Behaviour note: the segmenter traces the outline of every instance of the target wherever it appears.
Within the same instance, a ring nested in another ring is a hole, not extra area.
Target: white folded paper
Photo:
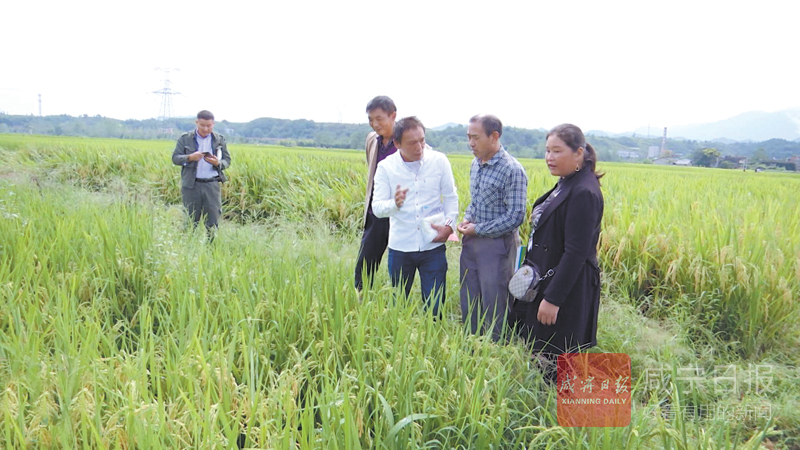
[[[438,234],[437,230],[432,227],[432,224],[440,225],[444,225],[446,220],[443,213],[436,213],[434,215],[420,219],[419,226],[426,243],[430,243],[435,239]]]

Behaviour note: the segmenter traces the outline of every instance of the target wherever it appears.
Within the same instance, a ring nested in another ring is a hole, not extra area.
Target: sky
[[[99,115],[121,119],[145,119],[159,116],[164,73],[155,68],[178,69],[170,71],[174,116],[194,116],[200,109],[210,109],[218,120],[244,122],[261,117],[356,123],[366,123],[365,105],[375,95],[389,95],[398,106],[398,117],[416,115],[430,128],[450,122],[465,124],[474,113],[494,113],[508,126],[545,129],[569,121],[586,130],[622,132],[649,125],[658,127],[718,121],[750,110],[771,111],[800,107],[797,48],[800,2],[764,0],[758,1],[503,1],[276,1],[176,2],[155,1],[121,2],[78,0],[72,1],[6,1],[0,35],[4,55],[0,67],[0,111],[9,114],[38,114],[38,93],[42,96],[42,114]]]

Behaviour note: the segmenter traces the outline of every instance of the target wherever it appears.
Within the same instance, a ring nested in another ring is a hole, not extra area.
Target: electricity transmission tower
[[[163,121],[172,118],[173,114],[172,96],[181,93],[172,90],[169,78],[169,73],[173,71],[180,71],[176,68],[154,68],[164,73],[164,85],[162,89],[152,93],[161,95],[161,103],[158,120]]]

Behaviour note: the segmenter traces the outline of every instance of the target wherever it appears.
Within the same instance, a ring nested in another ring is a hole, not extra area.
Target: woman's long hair
[[[596,172],[597,155],[595,150],[592,145],[587,143],[584,135],[581,129],[573,124],[565,123],[555,127],[547,133],[546,138],[554,135],[561,139],[573,152],[577,152],[578,148],[584,147],[584,161],[582,169],[589,169],[599,179],[606,174]]]

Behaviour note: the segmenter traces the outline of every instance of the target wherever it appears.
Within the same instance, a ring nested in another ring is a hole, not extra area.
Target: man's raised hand
[[[398,184],[396,188],[395,197],[395,203],[397,207],[397,208],[401,208],[405,201],[407,192],[408,192],[409,188],[401,189],[401,186]]]

